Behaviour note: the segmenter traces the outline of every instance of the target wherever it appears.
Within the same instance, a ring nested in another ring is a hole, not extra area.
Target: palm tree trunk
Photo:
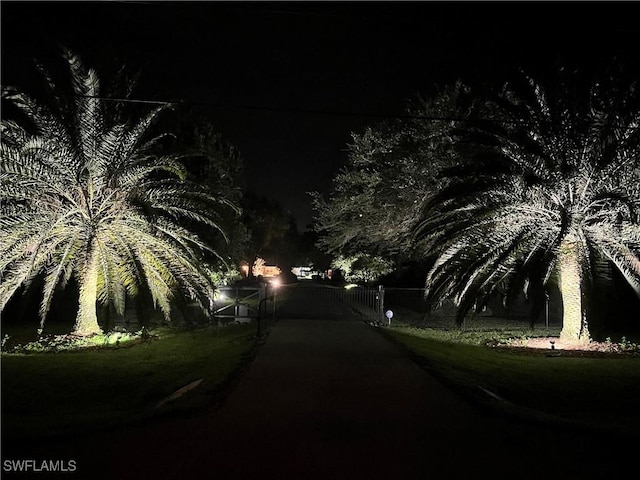
[[[87,336],[92,334],[103,333],[98,323],[96,306],[97,300],[98,259],[98,255],[92,253],[86,266],[80,287],[79,307],[73,333],[75,335]]]
[[[582,273],[580,261],[580,255],[579,244],[575,241],[568,239],[563,241],[560,249],[559,268],[559,282],[563,308],[563,326],[560,335],[560,341],[573,343],[577,342],[582,343],[587,343],[591,341],[586,315],[583,307],[582,290]]]

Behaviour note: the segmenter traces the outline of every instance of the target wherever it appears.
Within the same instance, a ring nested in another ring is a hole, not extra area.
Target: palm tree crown
[[[538,303],[551,279],[557,282],[562,296],[564,317],[561,339],[587,342],[591,337],[587,314],[590,295],[597,281],[611,279],[612,267],[618,270],[640,296],[640,113],[637,84],[631,83],[624,89],[612,82],[595,82],[584,93],[568,87],[554,95],[547,93],[535,80],[527,79],[527,87],[521,95],[512,87],[505,89],[496,105],[500,121],[497,128],[480,131],[481,138],[491,140],[492,171],[486,171],[486,165],[468,170],[450,183],[437,199],[438,203],[418,229],[419,237],[428,240],[427,251],[436,252],[434,264],[427,276],[428,297],[435,302],[453,294],[459,308],[459,322],[476,302],[485,303],[489,296],[499,290],[509,298],[523,290]]]
[[[172,299],[180,291],[207,308],[212,289],[200,260],[200,252],[208,248],[196,235],[180,224],[185,220],[200,222],[219,230],[213,204],[222,202],[201,186],[186,181],[185,171],[178,157],[153,154],[160,136],[145,142],[145,135],[163,107],[158,108],[132,123],[110,114],[110,106],[101,98],[98,78],[94,70],[86,69],[74,54],[66,52],[73,85],[73,102],[67,105],[57,98],[59,108],[51,110],[15,89],[3,88],[3,98],[16,105],[31,123],[24,126],[13,120],[2,120],[0,179],[1,212],[0,217],[0,270],[3,274],[0,290],[0,309],[22,287],[28,287],[40,274],[44,280],[40,314],[44,323],[56,286],[65,285],[72,276],[76,278],[81,293],[74,332],[79,335],[100,332],[96,312],[96,301],[113,306],[122,314],[126,296],[136,296],[141,288],[147,288],[156,304],[168,318]]]

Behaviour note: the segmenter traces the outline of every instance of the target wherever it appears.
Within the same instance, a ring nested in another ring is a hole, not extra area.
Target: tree
[[[332,263],[332,268],[340,270],[345,280],[351,282],[365,284],[370,284],[376,282],[383,276],[391,272],[394,269],[392,263],[379,256],[361,255],[362,256],[346,257],[338,256]]]
[[[243,201],[244,179],[243,159],[239,151],[223,137],[208,118],[194,110],[181,108],[175,115],[165,115],[163,128],[175,133],[174,140],[171,151],[183,157],[183,161],[188,173],[188,179],[203,186],[236,205],[241,205]],[[238,267],[244,258],[250,239],[249,231],[242,221],[240,209],[218,208],[210,213],[217,215],[216,222],[226,231],[226,238],[199,222],[192,222],[190,228],[195,232],[209,245],[213,247],[212,255],[204,252],[207,262],[213,269],[217,284],[225,283],[238,275]]]
[[[243,221],[249,231],[250,239],[245,256],[247,262],[251,264],[258,257],[264,258],[267,264],[281,266],[284,270],[298,262],[301,240],[297,228],[295,219],[290,212],[286,212],[280,204],[274,199],[257,195],[252,192],[246,192],[243,198]]]
[[[445,141],[460,120],[471,114],[472,105],[465,86],[459,82],[440,91],[434,98],[427,100],[420,98],[408,106],[406,118],[385,121],[374,128],[370,127],[360,134],[352,134],[353,142],[349,147],[348,165],[333,179],[334,186],[329,198],[325,199],[318,193],[313,194],[314,208],[316,212],[315,229],[320,234],[319,247],[326,252],[336,255],[350,256],[364,254],[389,256],[406,255],[413,246],[411,233],[420,219],[426,203],[438,189],[440,170],[456,163],[456,158],[450,142]]]
[[[493,127],[470,127],[463,133],[472,142],[465,144],[483,156],[469,156],[465,167],[448,172],[448,183],[431,202],[423,220],[416,230],[419,238],[427,241],[422,253],[435,259],[426,281],[428,299],[435,303],[453,296],[459,308],[458,321],[473,307],[484,304],[493,293],[502,290],[508,301],[523,289],[538,305],[545,290],[555,281],[561,293],[563,308],[562,342],[589,342],[592,338],[590,315],[594,292],[600,283],[612,281],[616,268],[640,296],[640,111],[638,83],[625,77],[622,71],[612,71],[582,88],[571,71],[568,75],[557,89],[545,89],[533,79],[526,77],[522,85],[508,84],[492,105],[491,113],[496,121]]]
[[[0,228],[0,270],[3,274],[0,289],[0,310],[20,290],[26,290],[38,276],[43,278],[43,289],[39,312],[43,326],[56,286],[65,286],[73,276],[79,287],[79,303],[73,333],[85,336],[100,332],[96,304],[111,305],[122,315],[126,296],[136,297],[142,288],[148,290],[156,307],[169,319],[172,299],[182,296],[190,298],[206,310],[213,292],[201,254],[211,248],[182,224],[185,220],[202,223],[224,235],[213,213],[220,204],[231,206],[227,199],[213,195],[206,187],[187,180],[187,171],[178,156],[158,154],[164,135],[145,140],[150,127],[165,107],[157,108],[134,121],[126,120],[122,107],[101,97],[100,82],[95,71],[86,67],[74,53],[65,50],[63,55],[70,74],[72,93],[66,97],[46,74],[53,96],[53,106],[33,100],[30,96],[14,88],[3,88],[2,95],[23,117],[2,120],[0,179]]]

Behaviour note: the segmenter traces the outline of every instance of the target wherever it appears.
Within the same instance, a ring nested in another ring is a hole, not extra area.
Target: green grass
[[[158,330],[150,341],[117,348],[89,349],[51,353],[2,354],[2,417],[3,439],[19,440],[67,434],[124,425],[170,414],[179,414],[212,404],[225,386],[252,355],[257,341],[255,324],[245,324],[184,331]],[[201,379],[201,383],[178,399],[158,407],[158,403],[182,387]]]
[[[612,427],[629,431],[640,428],[640,355],[583,355],[555,350],[540,350],[491,347],[507,337],[519,337],[527,332],[506,331],[447,331],[406,326],[383,328],[384,333],[408,349],[423,366],[442,381],[477,400],[496,402],[487,391],[503,399],[497,403],[499,409],[516,406],[523,412],[535,411],[567,420]]]

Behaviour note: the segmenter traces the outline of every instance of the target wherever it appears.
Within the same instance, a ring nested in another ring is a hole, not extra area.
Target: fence
[[[425,299],[425,288],[376,287],[356,286],[345,288],[326,285],[305,285],[305,291],[326,304],[340,302],[347,305],[372,322],[386,324],[397,322],[447,328],[455,324],[457,309],[452,301],[447,301],[437,309],[430,310]],[[226,298],[216,302],[214,309],[214,317],[218,319],[231,319],[237,321],[248,321],[254,318],[259,318],[266,314],[266,300],[274,300],[269,306],[269,316],[277,317],[275,297],[265,290],[265,286],[243,286],[241,287],[219,287],[219,291]],[[501,299],[496,298],[485,308],[470,312],[464,322],[470,326],[480,323],[488,324],[531,323],[531,305],[523,298],[508,307],[502,304]],[[561,323],[561,312],[558,300],[553,298],[550,306],[548,299],[542,316],[537,322],[543,322],[547,325]],[[295,302],[285,314],[296,316]]]
[[[388,324],[394,319],[405,323],[448,327],[454,325],[458,310],[452,301],[446,301],[436,309],[429,309],[425,298],[426,288],[416,288],[385,287],[381,285],[377,287],[355,287],[348,289],[327,289],[337,291],[329,294],[346,303],[373,321]],[[504,306],[500,298],[495,298],[484,308],[471,311],[465,319],[465,324],[511,324],[516,323],[531,324],[531,305],[522,297],[509,306]],[[561,324],[562,315],[559,300],[552,295],[551,304],[548,297],[541,317],[537,319],[537,323],[544,323],[547,327],[551,324],[556,325]]]
[[[393,311],[394,318],[409,323],[429,324],[433,326],[449,326],[455,323],[457,309],[452,300],[447,300],[439,307],[435,309],[430,309],[425,299],[426,288],[383,288],[381,292],[384,300],[384,309]],[[494,325],[499,323],[508,324],[516,323],[531,324],[531,318],[532,305],[522,295],[515,301],[508,305],[504,305],[501,298],[497,296],[489,301],[486,307],[478,310],[472,310],[465,319],[465,324],[489,323],[489,318]],[[538,318],[536,323],[544,323],[547,327],[551,324],[558,325],[562,322],[561,302],[555,293],[546,299],[546,304],[543,309],[542,316]]]

